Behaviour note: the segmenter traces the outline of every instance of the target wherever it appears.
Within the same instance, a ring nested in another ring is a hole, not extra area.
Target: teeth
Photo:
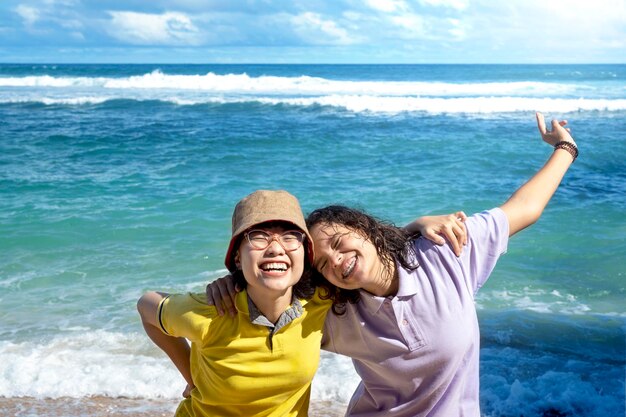
[[[268,271],[286,271],[287,269],[287,265],[283,263],[266,263],[261,266],[261,270]]]
[[[349,262],[347,266],[342,275],[343,275],[344,278],[350,275],[356,263],[356,257],[353,257]]]

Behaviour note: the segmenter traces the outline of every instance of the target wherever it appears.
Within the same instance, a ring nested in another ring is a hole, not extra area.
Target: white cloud
[[[469,0],[419,0],[419,3],[426,6],[442,7],[451,8],[460,11],[467,9],[469,5]]]
[[[423,17],[417,14],[411,13],[394,16],[390,18],[391,22],[402,30],[401,37],[404,38],[422,38],[427,36],[427,23]]]
[[[598,51],[610,49],[616,40],[622,47],[626,46],[626,3],[622,0],[601,0],[597,2],[591,2],[580,0],[527,0],[523,2],[490,2],[483,0],[480,9],[481,13],[474,13],[471,17],[471,26],[476,30],[471,36],[476,39],[489,39],[492,45],[497,45],[501,48],[530,51],[538,56],[570,57],[587,55],[594,56]],[[493,22],[500,22],[496,26]]]
[[[343,17],[349,21],[356,21],[363,20],[366,16],[364,14],[349,10],[342,13],[342,17]]]
[[[173,12],[168,12],[161,14],[151,14],[135,12],[119,11],[109,11],[111,18],[107,31],[112,36],[118,39],[132,44],[143,45],[194,45],[199,43],[198,30],[189,17],[183,13]]]
[[[33,7],[22,5],[20,5],[14,9],[17,14],[22,18],[25,24],[29,26],[34,24],[40,18],[41,14],[39,10]]]
[[[280,5],[276,0],[156,0],[152,2],[77,0],[10,0],[8,9],[0,12],[0,39],[17,44],[40,45],[42,39],[51,40],[60,45],[103,46],[216,46],[261,48],[270,46],[276,50],[300,47],[323,50],[329,46],[338,46],[342,54],[340,59],[348,61],[352,55],[366,62],[370,54],[375,61],[377,55],[400,61],[407,60],[407,48],[413,48],[415,58],[450,61],[474,59],[492,62],[503,61],[528,62],[569,62],[575,60],[593,62],[623,62],[626,55],[626,0],[521,0],[513,1],[475,0],[350,0],[344,1],[324,0],[314,1],[298,0]],[[246,57],[228,55],[242,61]],[[125,4],[118,7],[106,4]]]
[[[454,19],[450,18],[451,19],[447,19],[447,23],[450,25],[450,29],[448,29],[448,33],[457,40],[462,40],[467,37],[465,24],[458,19]]]
[[[85,39],[84,35],[80,32],[76,31],[70,33],[70,36],[76,40],[80,41],[84,41]]]
[[[50,6],[55,6],[59,5],[61,6],[72,7],[77,5],[80,4],[80,0],[43,0],[43,3]]]
[[[371,8],[378,11],[390,13],[400,11],[404,11],[408,10],[408,6],[404,0],[366,0],[367,5]]]
[[[291,23],[296,33],[305,40],[313,44],[333,44],[346,45],[356,43],[356,39],[350,37],[348,31],[340,26],[332,20],[322,18],[318,13],[306,12],[291,17]]]
[[[62,28],[73,30],[80,29],[84,28],[84,25],[82,21],[75,19],[59,19],[59,26],[64,27]]]

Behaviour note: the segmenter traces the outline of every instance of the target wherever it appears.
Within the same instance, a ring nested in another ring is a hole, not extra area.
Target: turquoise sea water
[[[177,398],[184,385],[163,355],[150,345],[141,328],[133,304],[145,289],[202,290],[206,282],[224,274],[223,257],[228,241],[232,208],[241,197],[258,188],[285,188],[299,197],[306,212],[329,203],[353,204],[401,225],[420,215],[464,210],[468,214],[499,205],[549,157],[550,147],[542,143],[535,127],[534,110],[543,111],[548,118],[567,118],[582,153],[537,224],[515,236],[477,299],[482,335],[481,366],[481,399],[483,416],[623,416],[626,351],[626,221],[626,65],[531,66],[433,65],[414,66],[250,65],[0,65],[0,397],[33,396],[49,397],[94,395]],[[357,381],[348,360],[324,354],[312,397],[346,403]]]

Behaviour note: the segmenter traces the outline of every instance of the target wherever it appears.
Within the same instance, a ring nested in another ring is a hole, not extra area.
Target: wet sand
[[[14,397],[8,398],[0,397],[0,416],[5,417],[106,417],[114,416],[129,417],[172,417],[178,404],[178,400],[150,399],[118,398],[95,396],[97,397],[41,399],[30,397]],[[323,401],[310,404],[309,417],[338,417],[343,416],[345,405]]]

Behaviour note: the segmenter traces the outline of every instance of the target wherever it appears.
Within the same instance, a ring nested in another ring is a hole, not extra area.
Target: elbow
[[[528,208],[527,216],[528,226],[529,226],[537,222],[541,216],[543,212],[544,206],[537,205],[533,207]]]
[[[145,300],[147,293],[145,293],[139,298],[136,304],[136,307],[137,311],[142,319],[143,321],[143,312],[146,301]]]
[[[512,231],[511,235],[528,227],[529,227],[537,222],[541,216],[543,211],[541,208],[534,208],[526,211],[514,231]]]
[[[153,291],[148,291],[141,296],[137,302],[136,307],[139,314],[142,320],[142,321],[146,321],[147,316],[148,318],[149,311],[154,303],[155,296],[159,294]]]

